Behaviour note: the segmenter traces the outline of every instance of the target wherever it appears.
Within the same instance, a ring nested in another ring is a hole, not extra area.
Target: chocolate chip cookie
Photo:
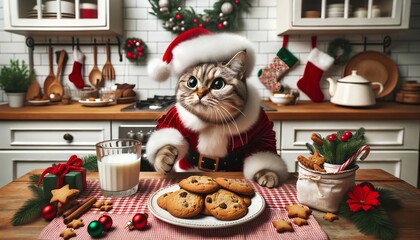
[[[219,189],[218,191],[212,194],[207,195],[205,199],[205,206],[212,215],[218,219],[223,220],[233,220],[238,219],[246,215],[248,211],[248,208],[241,197],[232,192],[228,191],[224,189]]]
[[[256,193],[255,192],[253,188],[250,184],[240,181],[236,179],[226,178],[220,177],[215,179],[215,183],[216,181],[221,187],[231,191],[235,193],[244,195],[248,196],[252,196]]]
[[[157,202],[158,206],[161,207],[161,208],[166,210],[167,208],[167,200],[168,196],[173,192],[168,192],[163,194],[158,197]]]
[[[199,214],[204,206],[204,202],[203,198],[199,195],[188,191],[184,189],[180,189],[175,191],[168,196],[166,200],[166,210],[172,215],[176,217],[183,218],[190,218],[195,216]]]
[[[189,177],[184,179],[179,182],[179,186],[182,188],[194,193],[198,193],[203,194],[212,193],[218,190],[221,187],[215,181],[212,177],[204,176],[191,176]]]

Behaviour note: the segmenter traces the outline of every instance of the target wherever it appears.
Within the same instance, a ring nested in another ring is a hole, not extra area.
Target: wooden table
[[[392,190],[401,199],[403,207],[399,211],[389,213],[399,232],[398,239],[420,239],[420,231],[419,227],[420,217],[420,190],[393,176],[382,170],[358,170],[356,176],[356,181],[369,181],[375,185]],[[10,220],[16,211],[27,199],[31,197],[31,191],[26,187],[31,184],[29,177],[30,175],[41,172],[41,170],[34,170],[6,185],[0,189],[0,239],[36,239],[40,232],[49,223],[41,218],[27,225],[14,227],[10,224]],[[335,222],[331,223],[322,219],[323,212],[313,211],[315,217],[330,239],[375,239],[372,237],[362,235],[352,223],[343,218]],[[187,174],[172,174],[165,176],[153,172],[141,173],[141,178],[162,178],[166,177],[179,178],[184,178]],[[220,173],[206,173],[206,175],[215,176],[222,176],[236,178],[243,178],[243,174],[238,172]],[[88,173],[87,179],[98,179],[98,173]],[[288,183],[296,183],[296,177],[292,173],[288,181]]]

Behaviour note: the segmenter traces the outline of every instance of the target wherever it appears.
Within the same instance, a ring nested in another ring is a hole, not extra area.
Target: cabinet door
[[[394,149],[419,150],[419,121],[283,121],[282,125],[281,146],[281,150],[287,150],[306,149],[305,143],[311,142],[310,137],[313,132],[319,133],[324,137],[339,130],[348,130],[353,132],[361,127],[365,127],[365,136],[371,149],[381,149],[385,150]]]
[[[49,151],[45,150],[33,150],[29,151],[25,150],[5,150],[0,152],[0,187],[1,187],[19,177],[34,169],[44,169],[50,166],[55,163],[63,163],[67,161],[71,155],[75,154],[79,157],[96,154],[94,150],[74,150],[70,151],[62,150]]]
[[[377,151],[371,151],[368,157],[363,161],[357,161],[357,163],[361,169],[380,169],[384,170],[418,188],[418,181],[419,153],[416,151]],[[282,151],[281,154],[282,159],[286,162],[289,172],[297,172],[298,169],[297,156],[301,155],[305,156],[309,156],[309,151],[296,150],[298,151]]]
[[[111,136],[110,121],[98,121],[94,122],[86,121],[80,121],[76,122],[72,121],[59,121],[55,122],[41,121],[27,121],[17,122],[7,121],[0,124],[0,132],[3,138],[0,144],[1,149],[77,149],[94,149],[97,142],[110,139]]]
[[[360,26],[401,25],[402,21],[402,13],[403,1],[399,0],[372,0],[368,1],[354,0],[344,0],[340,1],[326,0],[317,1],[309,0],[302,0],[300,1],[294,1],[293,21],[293,25],[298,26]],[[319,13],[319,17],[313,16],[314,11]]]

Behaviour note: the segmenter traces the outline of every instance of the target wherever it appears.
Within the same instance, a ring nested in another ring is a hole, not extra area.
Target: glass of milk
[[[115,197],[121,197],[133,195],[138,190],[141,156],[141,141],[130,139],[118,139],[116,140],[109,140],[100,142],[96,144],[96,149],[98,165],[99,177],[101,191],[104,196]]]

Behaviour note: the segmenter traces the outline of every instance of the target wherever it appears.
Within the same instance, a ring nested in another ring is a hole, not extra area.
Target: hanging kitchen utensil
[[[94,50],[93,54],[94,64],[92,69],[89,75],[89,82],[91,83],[92,87],[97,88],[101,85],[102,79],[102,73],[99,69],[97,65],[97,50],[96,41],[94,45]]]
[[[58,62],[57,70],[55,78],[53,82],[49,87],[47,92],[49,97],[52,94],[56,95],[55,96],[55,98],[53,99],[60,98],[60,100],[63,95],[63,88],[59,81],[59,79],[61,71],[65,56],[65,52],[63,49],[60,54],[60,56]]]
[[[115,71],[110,59],[110,46],[107,42],[106,47],[106,58],[107,56],[106,62],[102,70],[103,78],[103,79],[108,80],[114,80],[115,78]]]
[[[44,94],[43,99],[47,99],[49,98],[47,92],[49,87],[53,81],[54,81],[55,77],[53,70],[53,49],[50,45],[49,47],[48,57],[49,63],[49,73],[45,79],[44,82],[43,86],[43,90]]]
[[[40,86],[38,82],[35,77],[34,77],[31,84],[28,88],[26,95],[26,101],[33,100],[37,99],[40,95]]]

